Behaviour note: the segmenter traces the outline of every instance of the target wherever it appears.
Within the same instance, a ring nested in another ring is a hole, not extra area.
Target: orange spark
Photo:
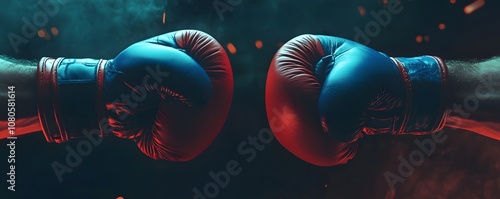
[[[464,8],[464,12],[467,14],[471,14],[472,13],[483,6],[484,6],[485,2],[484,0],[476,0],[476,1],[468,5]]]
[[[37,32],[39,37],[46,39],[47,41],[52,39],[51,38],[51,37],[48,33],[43,27],[42,29],[41,29]]]
[[[440,23],[439,25],[439,29],[442,30],[446,29],[446,25],[444,23]]]
[[[257,40],[255,43],[255,45],[257,49],[261,49],[263,46],[263,42],[261,40]]]
[[[59,31],[56,27],[52,27],[51,30],[51,31],[54,36],[58,36],[59,32]]]
[[[365,8],[361,6],[358,6],[358,10],[361,16],[365,16],[366,12]]]
[[[46,34],[45,29],[40,29],[38,32],[38,36],[42,38],[44,38]]]
[[[419,34],[416,38],[416,42],[419,43],[421,43],[423,41],[423,37],[420,35]]]
[[[456,3],[456,0],[450,0],[451,5],[452,4]]]
[[[121,196],[120,196],[115,199],[125,199]]]
[[[227,47],[228,49],[231,54],[236,54],[237,52],[237,50],[235,46],[233,45],[235,44],[229,43],[228,42]]]
[[[164,25],[166,22],[166,12],[164,12],[163,14],[162,21]]]

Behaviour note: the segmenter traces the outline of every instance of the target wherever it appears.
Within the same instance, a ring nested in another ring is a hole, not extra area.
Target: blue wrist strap
[[[439,131],[444,127],[445,121],[448,114],[446,102],[447,90],[447,68],[445,64],[440,58],[432,56],[422,56],[410,58],[392,58],[398,67],[404,79],[406,90],[406,96],[405,109],[406,109],[399,134],[413,134],[420,135],[432,133]]]

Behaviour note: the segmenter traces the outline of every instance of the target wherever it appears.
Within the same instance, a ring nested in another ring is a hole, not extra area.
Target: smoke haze
[[[40,197],[39,192],[58,198],[74,198],[67,195],[82,194],[80,198],[117,198],[120,194],[127,198],[193,198],[192,189],[211,181],[208,172],[223,169],[228,160],[241,158],[236,149],[238,144],[261,129],[269,126],[265,113],[264,92],[269,64],[279,45],[298,35],[307,33],[332,35],[353,39],[356,35],[355,28],[365,31],[368,23],[377,22],[371,13],[387,10],[382,0],[350,0],[346,1],[320,0],[242,0],[238,5],[231,5],[225,0],[0,0],[0,54],[18,58],[35,60],[44,56],[111,59],[130,44],[164,33],[182,29],[195,29],[207,32],[224,45],[232,42],[237,48],[237,54],[229,54],[234,73],[235,91],[231,112],[223,131],[206,152],[192,162],[174,163],[150,160],[140,153],[132,142],[109,138],[99,146],[99,151],[86,158],[83,165],[65,177],[65,183],[58,183],[49,162],[66,157],[64,147],[45,144],[42,135],[27,136],[20,140],[19,152],[23,167],[19,179],[26,191],[24,198]],[[348,165],[326,168],[312,166],[293,156],[275,141],[250,165],[244,165],[242,174],[231,179],[229,187],[221,190],[220,198],[390,198],[384,172],[397,172],[398,156],[408,157],[415,148],[413,136],[373,136],[361,140],[359,153]],[[399,0],[403,9],[399,14],[391,16],[389,24],[380,27],[379,33],[370,38],[369,46],[392,56],[411,56],[430,54],[449,59],[464,59],[489,57],[500,54],[499,2],[487,1],[484,7],[469,15],[463,14],[463,8],[472,1],[458,1],[452,5],[449,1],[421,0]],[[500,147],[498,142],[469,132],[445,129],[450,139],[437,147],[436,152],[403,183],[398,183],[394,198],[481,198],[494,199],[500,197]],[[23,33],[26,20],[36,26],[35,32],[42,28],[52,37],[48,41],[34,33],[27,38]],[[27,41],[17,45],[18,52],[12,46],[8,36],[15,34]],[[48,2],[57,3],[58,12],[46,13],[43,6]],[[225,3],[229,9],[221,13],[212,4],[218,1]],[[429,36],[429,42],[416,43],[416,35]],[[44,12],[47,17],[46,24],[37,27],[36,20],[43,21]],[[255,40],[263,41],[262,50],[255,47]],[[60,33],[56,36],[50,31],[54,26]],[[446,30],[438,29],[440,23],[446,23]],[[2,152],[8,151],[0,148],[0,157],[6,157]],[[162,14],[166,12],[165,25]],[[360,14],[362,7],[366,15]]]

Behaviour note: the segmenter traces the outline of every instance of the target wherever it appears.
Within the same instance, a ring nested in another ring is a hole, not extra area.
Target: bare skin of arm
[[[496,57],[488,60],[463,62],[465,61],[446,61],[449,72],[449,76],[450,112],[450,116],[447,120],[446,126],[465,130],[477,133],[493,139],[500,140],[500,57]]]
[[[469,131],[498,140],[500,140],[500,57],[490,59],[481,61],[445,61],[448,67],[449,75],[448,85],[449,91],[449,103],[450,115],[445,126]],[[15,86],[16,98],[15,114],[16,112],[16,121],[15,136],[39,132],[41,131],[38,118],[36,102],[37,80],[37,63],[28,61],[16,60],[0,56],[0,108],[2,111],[0,115],[0,140],[10,136],[7,129],[8,123],[7,109],[8,98],[8,86]]]
[[[37,63],[29,61],[11,59],[6,57],[0,56],[0,111],[0,137],[2,139],[11,136],[16,136],[33,133],[40,132],[41,130],[38,119],[36,102],[37,80],[36,71],[37,73]],[[8,128],[8,103],[9,95],[8,97],[9,86],[14,86],[15,96],[15,128],[14,134],[10,134]]]

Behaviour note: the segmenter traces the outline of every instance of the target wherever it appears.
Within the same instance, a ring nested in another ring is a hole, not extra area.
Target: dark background
[[[237,47],[237,54],[230,54],[235,81],[235,93],[231,111],[225,126],[215,142],[200,156],[191,162],[179,163],[152,160],[142,154],[132,141],[109,137],[92,151],[73,172],[64,174],[62,183],[58,181],[51,166],[54,160],[64,164],[68,146],[75,148],[78,140],[58,145],[46,143],[41,133],[24,136],[17,141],[16,193],[6,191],[7,166],[0,166],[1,180],[0,198],[102,198],[113,199],[120,196],[126,199],[159,198],[194,198],[193,188],[203,189],[206,184],[213,181],[209,175],[209,171],[220,172],[230,160],[237,160],[243,169],[241,174],[232,177],[228,186],[219,190],[218,198],[267,198],[271,199],[320,198],[500,198],[500,142],[468,132],[445,129],[448,140],[436,146],[436,152],[429,156],[404,183],[397,183],[395,192],[390,192],[383,174],[387,172],[398,173],[399,156],[405,157],[418,148],[414,143],[415,139],[423,140],[430,137],[396,136],[373,136],[362,139],[357,156],[346,165],[331,167],[317,167],[304,162],[289,153],[275,140],[258,153],[254,161],[247,163],[244,156],[238,153],[237,146],[269,125],[265,114],[264,91],[268,66],[279,45],[298,35],[306,33],[325,34],[354,39],[356,26],[364,30],[367,23],[375,20],[370,11],[378,12],[387,8],[383,1],[271,0],[233,0],[232,11],[224,12],[222,21],[210,0],[140,0],[134,1],[86,0],[57,0],[59,11],[43,26],[51,38],[30,37],[15,51],[8,39],[9,32],[22,36],[23,16],[31,22],[34,15],[44,10],[37,4],[48,0],[25,0],[13,1],[1,0],[0,9],[0,54],[22,59],[36,60],[44,56],[85,58],[112,58],[130,44],[163,33],[181,29],[198,29],[211,34],[225,46],[231,42]],[[445,0],[400,0],[403,11],[392,16],[387,26],[381,28],[379,33],[372,37],[369,46],[393,56],[415,56],[425,54],[437,55],[447,59],[475,59],[486,58],[500,54],[500,2],[487,0],[484,6],[470,14],[464,14],[464,7],[474,0],[459,0],[455,3]],[[7,149],[5,141],[0,141],[0,165],[6,165]],[[254,44],[257,39],[264,43],[263,49],[257,49]],[[417,42],[417,35],[430,37],[428,41]],[[54,26],[60,31],[57,36],[49,32]],[[443,31],[438,28],[441,22],[447,26]],[[363,7],[366,13],[363,17],[358,8]],[[166,23],[161,22],[166,11]]]

